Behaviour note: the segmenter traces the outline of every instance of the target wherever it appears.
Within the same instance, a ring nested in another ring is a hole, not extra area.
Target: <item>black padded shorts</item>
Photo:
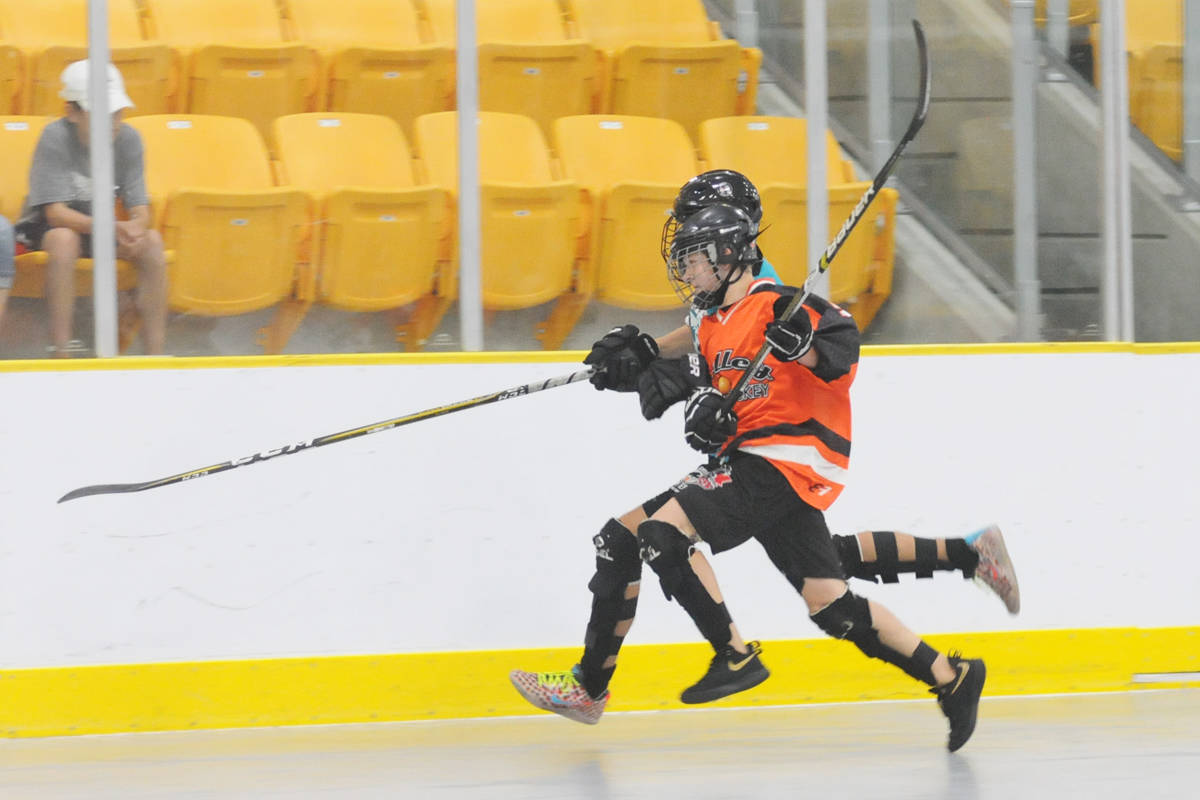
[[[772,561],[799,589],[804,577],[842,579],[844,574],[823,513],[802,500],[779,471],[765,459],[754,455],[738,453],[726,464],[700,467],[669,489],[643,505],[644,511],[650,516],[672,498],[678,501],[701,538],[715,554],[735,547],[752,538],[758,540]]]

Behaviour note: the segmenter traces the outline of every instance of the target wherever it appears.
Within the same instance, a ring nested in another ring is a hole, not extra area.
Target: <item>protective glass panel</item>
[[[121,352],[208,355],[461,350],[472,320],[482,319],[485,350],[585,349],[613,325],[632,322],[657,335],[677,329],[685,319],[659,251],[663,228],[682,184],[705,169],[725,167],[748,174],[760,190],[763,252],[782,281],[800,285],[808,274],[804,0],[476,0],[479,184],[477,225],[459,208],[456,0],[109,0],[109,42],[120,83],[108,99],[123,107],[115,152],[119,226],[118,298],[98,298],[116,308]],[[911,118],[918,84],[911,18],[924,20],[934,76],[931,115],[833,262],[828,293],[856,316],[867,344],[1100,339],[1106,335],[1099,46],[1104,32],[1097,2],[1046,0],[1032,10],[1038,65],[1031,107],[1013,107],[1014,11],[1006,0],[830,0],[827,5],[829,126],[827,137],[828,227],[817,234],[831,241]],[[86,56],[88,0],[43,0],[34,15],[17,0],[0,0],[0,156],[10,177],[0,194],[0,215],[19,225],[15,246],[0,225],[0,294],[7,294],[0,324],[0,358],[95,353],[92,263],[70,214],[87,210],[83,123],[86,85],[63,70]],[[1187,172],[1187,85],[1185,1],[1127,5],[1135,332],[1143,340],[1195,340],[1199,191]],[[69,154],[65,163],[31,166],[43,136]],[[1032,159],[1013,144],[1024,125],[1032,132]],[[1035,210],[1033,231],[1013,220],[1026,206]],[[1017,201],[1024,180],[1034,187],[1031,207]]]

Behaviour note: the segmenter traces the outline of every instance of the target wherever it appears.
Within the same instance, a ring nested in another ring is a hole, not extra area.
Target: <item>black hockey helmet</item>
[[[728,169],[716,169],[704,172],[689,180],[678,192],[673,207],[673,215],[679,223],[702,209],[716,203],[724,203],[741,209],[749,216],[756,233],[762,217],[761,201],[757,188],[743,173]]]
[[[746,211],[734,205],[718,203],[704,208],[683,220],[672,238],[667,257],[668,277],[678,295],[698,310],[708,310],[722,305],[728,286],[742,275],[746,269],[760,262],[755,243],[758,231]],[[707,289],[696,287],[705,280],[697,278],[696,270],[711,270],[713,279],[706,282],[714,285]],[[728,266],[723,276],[720,268]],[[690,271],[693,280],[687,280]]]
[[[703,209],[719,203],[733,206],[745,212],[751,223],[751,233],[757,235],[762,216],[762,208],[760,196],[754,184],[742,173],[728,169],[717,169],[704,172],[692,178],[680,188],[673,205],[672,212],[664,223],[660,248],[664,260],[669,262],[671,243],[681,223]]]

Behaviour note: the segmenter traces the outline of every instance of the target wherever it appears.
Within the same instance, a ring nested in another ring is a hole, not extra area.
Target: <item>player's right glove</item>
[[[613,329],[594,343],[583,363],[597,368],[589,380],[597,390],[609,389],[622,392],[636,391],[638,376],[658,355],[658,345],[652,337],[642,332],[634,325],[626,325]]]
[[[688,400],[684,412],[685,420],[684,427],[685,439],[692,448],[706,454],[716,454],[728,439],[736,433],[738,420],[734,411],[724,411],[725,396],[716,389],[710,386],[695,391]]]
[[[810,319],[804,309],[799,309],[791,319],[771,321],[766,327],[765,338],[771,349],[770,353],[779,361],[796,361],[803,357],[812,347],[814,332]]]
[[[707,364],[699,354],[691,353],[681,358],[671,359],[656,359],[644,370],[638,379],[637,386],[643,416],[648,420],[658,419],[672,405],[687,398],[697,388],[709,386],[709,374]]]

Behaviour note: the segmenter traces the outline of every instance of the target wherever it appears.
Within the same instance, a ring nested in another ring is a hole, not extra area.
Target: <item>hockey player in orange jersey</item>
[[[643,414],[654,419],[676,402],[685,401],[685,437],[690,445],[714,458],[644,508],[647,517],[636,526],[636,538],[620,524],[597,535],[597,572],[589,586],[595,595],[583,660],[565,673],[512,672],[513,684],[534,704],[584,722],[597,722],[607,700],[607,690],[589,691],[598,671],[611,672],[618,647],[632,620],[642,560],[656,572],[667,596],[677,600],[718,651],[706,675],[682,695],[685,702],[703,702],[754,686],[768,676],[757,643],[742,643],[718,592],[712,592],[690,563],[695,544],[703,540],[716,554],[754,538],[802,596],[814,623],[832,637],[848,639],[867,655],[895,665],[931,687],[950,722],[949,749],[958,750],[972,734],[985,676],[984,662],[937,653],[882,606],[850,592],[822,512],[835,501],[843,486],[852,441],[849,390],[857,368],[859,336],[851,315],[820,297],[810,296],[791,319],[778,318],[797,290],[756,276],[761,257],[754,243],[757,231],[746,213],[732,205],[713,205],[686,219],[670,242],[670,276],[692,307],[698,355],[651,361],[637,378]],[[725,410],[726,395],[755,355],[765,336],[772,349],[760,370],[746,384],[731,412]]]

